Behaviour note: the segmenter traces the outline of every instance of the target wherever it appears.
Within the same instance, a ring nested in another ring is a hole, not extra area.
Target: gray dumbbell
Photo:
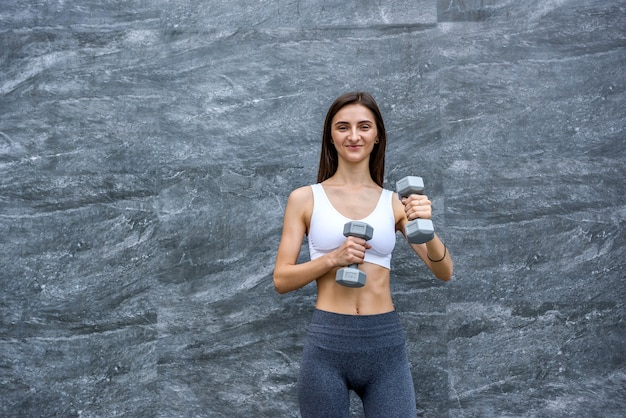
[[[364,286],[366,279],[366,275],[363,271],[359,270],[357,264],[353,264],[349,266],[339,269],[336,273],[336,282],[344,286],[356,288]],[[367,241],[373,237],[373,229],[368,223],[357,221],[351,221],[344,225],[343,235],[347,237],[352,236],[365,239]]]
[[[428,219],[420,219],[418,218],[406,224],[405,231],[408,241],[413,244],[421,244],[429,241],[434,238],[434,227],[432,221]],[[400,180],[396,184],[396,190],[400,198],[407,197],[412,194],[423,194],[424,186],[422,177],[408,176]]]

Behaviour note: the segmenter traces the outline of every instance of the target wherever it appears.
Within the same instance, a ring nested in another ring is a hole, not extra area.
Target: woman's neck
[[[330,185],[354,187],[371,186],[376,184],[373,180],[369,171],[369,166],[364,167],[360,166],[343,167],[340,165],[334,175],[325,181]]]

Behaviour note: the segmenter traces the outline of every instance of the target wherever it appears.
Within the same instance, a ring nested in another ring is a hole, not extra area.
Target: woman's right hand
[[[365,239],[351,236],[349,236],[339,248],[333,251],[334,263],[339,267],[343,267],[355,264],[362,264],[364,261],[365,251],[371,248],[371,246]]]

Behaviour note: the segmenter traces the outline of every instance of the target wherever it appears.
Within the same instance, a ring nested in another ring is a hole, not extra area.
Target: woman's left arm
[[[433,239],[423,244],[409,244],[412,248],[438,279],[445,281],[450,280],[453,274],[453,264],[450,252],[449,250],[436,234]],[[431,219],[432,215],[432,208],[431,203],[427,196],[423,195],[411,195],[401,200],[393,199],[398,202],[394,204],[394,212],[396,215],[396,229],[401,231],[406,238],[405,227],[408,222],[417,218],[426,219]]]
[[[424,244],[410,244],[413,249],[429,268],[437,278],[446,281],[450,280],[453,274],[453,262],[449,250],[436,234],[435,234],[434,238]]]

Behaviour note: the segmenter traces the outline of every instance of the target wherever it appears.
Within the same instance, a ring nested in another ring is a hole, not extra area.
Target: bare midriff
[[[372,315],[390,312],[394,310],[390,289],[390,271],[386,268],[372,263],[362,263],[358,268],[367,274],[365,286],[358,288],[351,288],[338,284],[335,280],[336,269],[332,270],[321,278],[317,279],[317,297],[316,308],[322,310],[335,313],[351,315]]]

